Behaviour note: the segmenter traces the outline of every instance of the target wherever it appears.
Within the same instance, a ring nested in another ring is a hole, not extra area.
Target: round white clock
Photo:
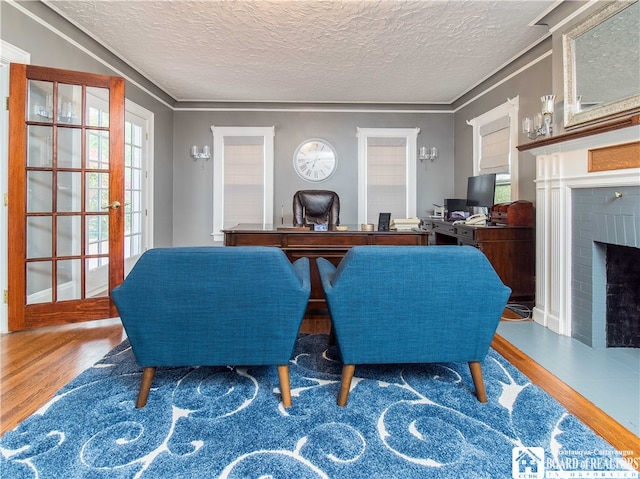
[[[309,139],[302,142],[297,148],[293,157],[293,166],[297,174],[303,179],[310,182],[320,182],[330,177],[335,171],[337,164],[337,156],[335,150],[331,144],[324,140],[320,139]]]

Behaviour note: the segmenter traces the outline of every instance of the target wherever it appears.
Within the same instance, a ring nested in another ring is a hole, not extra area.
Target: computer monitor
[[[495,172],[490,174],[486,174],[474,176],[468,178],[467,193],[467,206],[472,212],[471,208],[477,207],[490,209],[494,204],[496,177]]]

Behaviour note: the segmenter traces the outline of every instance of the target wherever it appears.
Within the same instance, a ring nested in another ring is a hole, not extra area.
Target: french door
[[[8,261],[8,326],[11,331],[118,316],[110,297],[110,290],[121,282],[124,275],[123,244],[124,204],[124,82],[121,78],[11,63],[9,109]]]

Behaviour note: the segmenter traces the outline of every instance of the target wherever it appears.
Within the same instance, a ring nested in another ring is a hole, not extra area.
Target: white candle
[[[538,130],[541,128],[542,128],[543,122],[543,117],[542,113],[537,113],[534,118],[534,127],[537,131]]]
[[[554,107],[555,95],[546,95],[541,97],[542,105],[542,113],[553,113],[554,111]]]

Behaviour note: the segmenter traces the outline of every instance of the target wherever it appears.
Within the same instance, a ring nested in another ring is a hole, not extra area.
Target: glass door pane
[[[30,80],[28,90],[28,103],[27,107],[28,117],[28,121],[35,122],[51,123],[53,119],[54,109],[53,90],[54,86],[53,82],[44,81]]]
[[[28,133],[27,140],[28,145],[27,152],[27,166],[45,168],[51,168],[53,160],[53,151],[52,147],[53,135],[53,129],[51,126],[33,125],[29,125],[27,129]]]
[[[78,85],[58,84],[57,97],[57,106],[56,110],[57,114],[57,121],[59,124],[80,125],[82,124],[82,86]]]

